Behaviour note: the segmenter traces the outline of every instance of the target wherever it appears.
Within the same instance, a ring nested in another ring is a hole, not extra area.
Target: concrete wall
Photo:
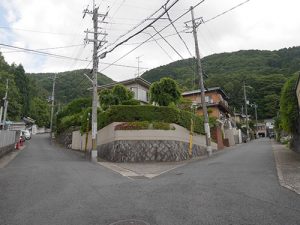
[[[115,130],[115,126],[121,123],[115,122],[98,131],[98,137],[97,141],[98,151],[98,156],[108,160],[120,162],[131,161],[149,161],[153,160],[158,161],[174,161],[183,160],[189,158],[188,154],[190,134],[188,130],[175,124],[171,125],[175,127],[175,130]],[[201,135],[193,135],[193,148],[192,153],[194,157],[206,154],[205,147],[205,136]],[[72,149],[79,150],[84,150],[86,141],[85,138],[85,134],[81,135],[79,131],[74,131],[72,134]],[[89,151],[91,148],[91,134],[89,133],[87,148]],[[217,144],[213,142],[211,147],[215,150],[217,150]]]
[[[234,136],[235,136],[235,129],[225,129],[224,132],[225,138],[228,139],[229,145],[230,146],[234,146],[236,144]]]
[[[176,124],[172,124],[175,128],[175,130],[115,130],[115,126],[122,123],[120,122],[115,122],[98,131],[97,146],[102,145],[111,142],[119,140],[169,140],[180,141],[189,143],[190,134],[188,130]],[[79,150],[84,150],[86,137],[85,134],[81,135],[79,130],[72,133],[72,149]],[[200,135],[194,134],[193,139],[193,143],[201,146],[205,146],[205,135]],[[89,133],[87,149],[91,149],[91,133]],[[212,148],[217,150],[217,144],[212,141]]]
[[[12,131],[0,130],[0,158],[9,152],[14,150],[15,145],[16,141],[16,136],[17,132],[16,131]]]

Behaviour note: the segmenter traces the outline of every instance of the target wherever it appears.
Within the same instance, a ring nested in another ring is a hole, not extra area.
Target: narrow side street
[[[23,151],[4,168],[0,169],[0,224],[10,225],[53,224],[74,224],[87,225],[96,224],[107,225],[120,220],[131,219],[143,220],[152,225],[212,224],[265,224],[280,225],[285,224],[294,225],[299,224],[300,218],[300,196],[279,185],[271,143],[269,139],[261,139],[223,151],[211,158],[192,162],[151,179],[128,179],[101,165],[86,161],[81,153],[63,149],[49,143],[48,136],[41,135],[32,137]]]

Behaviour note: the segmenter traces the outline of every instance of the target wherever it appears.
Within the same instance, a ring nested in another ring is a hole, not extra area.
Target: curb
[[[286,188],[300,195],[300,192],[292,186],[286,183],[284,179],[283,174],[280,167],[279,166],[279,161],[275,152],[274,146],[274,142],[272,142],[271,145],[272,145],[272,149],[275,162],[279,183],[281,186]]]

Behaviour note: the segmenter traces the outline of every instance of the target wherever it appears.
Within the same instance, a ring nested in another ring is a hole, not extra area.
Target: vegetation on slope
[[[258,104],[258,115],[260,119],[274,117],[279,109],[279,101],[281,89],[285,82],[291,75],[300,70],[300,47],[295,47],[291,48],[287,48],[276,51],[246,50],[230,53],[215,54],[204,58],[203,63],[204,72],[209,77],[204,80],[207,87],[219,86],[224,89],[230,98],[229,103],[237,111],[241,111],[241,107],[243,103],[243,95],[242,86],[244,81],[253,88],[247,90],[248,98],[250,102]],[[180,85],[183,91],[197,89],[199,81],[193,69],[195,63],[195,59],[186,59],[153,69],[144,73],[142,77],[151,82],[157,81],[164,77],[169,77],[175,79]],[[253,109],[250,108],[250,113],[253,113]]]

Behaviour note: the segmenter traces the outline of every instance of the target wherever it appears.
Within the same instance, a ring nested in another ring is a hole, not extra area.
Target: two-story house
[[[222,120],[230,117],[230,112],[229,107],[227,102],[229,98],[225,92],[219,87],[211,87],[213,88],[208,88],[205,92],[205,100],[208,110],[209,115],[218,119]],[[201,102],[201,90],[192,90],[194,91],[189,91],[182,93],[183,98],[188,99],[192,101],[194,105],[196,105],[198,115],[203,115],[202,105]]]
[[[120,84],[124,85],[125,87],[134,92],[134,99],[138,100],[143,103],[149,103],[148,94],[151,83],[147,81],[140,77],[138,77],[136,78],[130,79],[119,82],[115,82],[108,84],[100,86],[98,86],[98,91],[105,89],[112,89],[115,85]]]

